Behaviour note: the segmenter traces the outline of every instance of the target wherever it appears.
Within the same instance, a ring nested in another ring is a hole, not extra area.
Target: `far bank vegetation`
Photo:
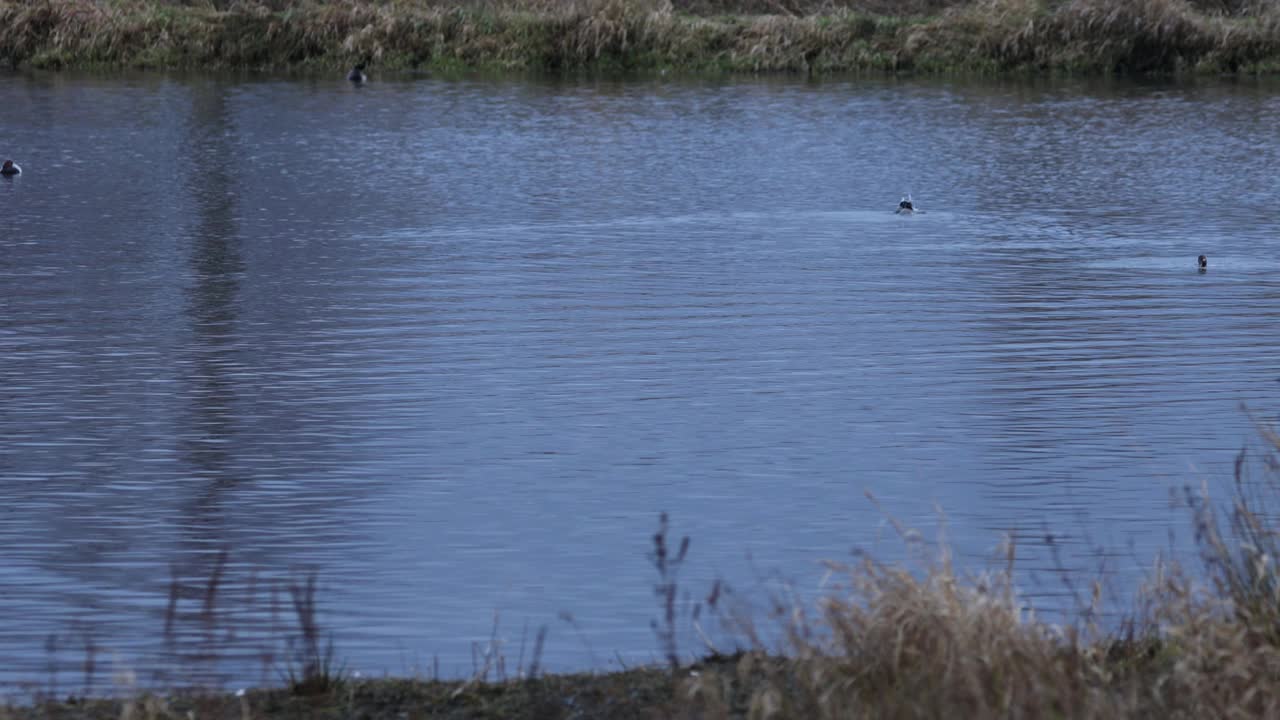
[[[823,74],[858,72],[1142,74],[1205,73],[1269,73],[1280,69],[1280,0],[462,0],[403,0],[326,2],[289,0],[0,0],[0,61],[17,68],[109,67],[326,71],[365,61],[375,73],[407,70],[640,71],[691,73],[769,72]]]

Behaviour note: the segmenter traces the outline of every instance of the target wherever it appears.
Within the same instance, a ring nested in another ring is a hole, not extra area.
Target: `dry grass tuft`
[[[1034,42],[1059,48],[1058,55],[1067,57],[1066,64],[1074,66],[1096,65],[1106,69],[1131,72],[1174,71],[1190,67],[1220,42],[1218,21],[1196,13],[1185,0],[1138,0],[1128,3],[1118,3],[1105,0],[1075,0],[1065,5],[1040,27]]]
[[[966,580],[958,577],[945,553],[918,571],[886,566],[869,559],[853,565],[832,565],[830,570],[843,580],[819,603],[812,617],[799,608],[787,612],[786,639],[780,653],[772,654],[758,644],[731,673],[703,673],[685,689],[693,707],[725,718],[744,711],[751,718],[943,717],[993,717],[1098,716],[1106,695],[1097,691],[1104,669],[1092,648],[1081,643],[1075,629],[1060,630],[1035,621],[1034,615],[1017,599],[1007,570]],[[752,688],[748,693],[734,695],[739,688]]]

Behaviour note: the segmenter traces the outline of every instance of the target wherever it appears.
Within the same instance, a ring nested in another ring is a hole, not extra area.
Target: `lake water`
[[[1108,573],[1130,588],[1157,553],[1190,534],[1185,511],[1170,506],[1174,489],[1228,479],[1240,448],[1261,444],[1242,403],[1266,421],[1280,405],[1280,231],[1274,168],[1280,167],[1280,82],[971,82],[911,80],[578,81],[380,78],[359,89],[336,79],[0,74],[0,152],[26,171],[0,183],[0,678],[4,690],[277,682],[296,625],[286,586],[316,575],[320,621],[350,671],[465,676],[484,663],[475,654],[495,638],[510,672],[529,663],[536,629],[546,626],[545,668],[602,669],[661,658],[649,621],[659,615],[647,553],[662,510],[693,543],[680,582],[695,597],[719,577],[753,601],[786,580],[812,594],[823,560],[869,549],[888,560],[904,553],[885,516],[933,535],[940,508],[960,563],[981,570],[1006,531],[1022,535],[1022,589],[1050,607],[1063,602],[1058,573]],[[907,191],[925,212],[906,217],[891,212]]]

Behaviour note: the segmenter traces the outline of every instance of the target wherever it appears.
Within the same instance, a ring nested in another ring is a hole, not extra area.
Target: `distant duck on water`
[[[21,174],[22,170],[13,160],[5,160],[2,167],[0,167],[0,175],[7,176],[15,176]]]
[[[354,66],[347,75],[347,79],[351,82],[358,85],[367,82],[367,77],[364,72],[365,63],[359,63]]]
[[[1198,269],[1201,273],[1207,271],[1207,257],[1204,255],[1199,255],[1197,261],[1198,265]]]
[[[913,214],[916,210],[910,195],[909,193],[907,196],[903,197],[895,211],[898,214]]]

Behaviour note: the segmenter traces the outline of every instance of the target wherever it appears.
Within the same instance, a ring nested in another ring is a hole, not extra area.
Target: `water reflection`
[[[229,87],[216,84],[194,87],[186,138],[180,153],[186,167],[182,178],[196,222],[190,233],[190,287],[184,313],[190,324],[189,360],[179,365],[186,370],[178,381],[187,388],[179,394],[187,404],[178,438],[179,460],[192,471],[190,496],[179,505],[181,537],[173,562],[169,603],[166,608],[165,633],[169,652],[195,666],[215,667],[219,655],[225,651],[222,634],[245,628],[219,628],[217,603],[227,584],[234,589],[238,577],[227,577],[228,538],[225,500],[247,479],[238,476],[234,457],[240,450],[241,420],[236,413],[238,395],[237,376],[244,377],[245,366],[238,358],[240,278],[247,268],[241,254],[236,215],[238,200],[234,185],[237,131],[229,104]],[[200,603],[198,612],[190,612],[185,606]]]
[[[229,457],[236,447],[237,419],[233,413],[237,394],[233,376],[242,365],[237,359],[238,315],[240,276],[245,272],[235,216],[237,203],[232,174],[237,154],[233,141],[236,132],[228,108],[228,89],[216,86],[193,94],[188,141],[180,154],[190,165],[184,179],[197,220],[191,235],[191,276],[193,280],[186,309],[192,337],[190,371],[184,379],[191,388],[181,395],[190,403],[188,428],[181,441],[183,458],[191,465],[198,480],[206,484],[189,507],[189,541],[205,549],[223,536],[217,516],[218,495],[234,489],[239,480],[233,474]]]

